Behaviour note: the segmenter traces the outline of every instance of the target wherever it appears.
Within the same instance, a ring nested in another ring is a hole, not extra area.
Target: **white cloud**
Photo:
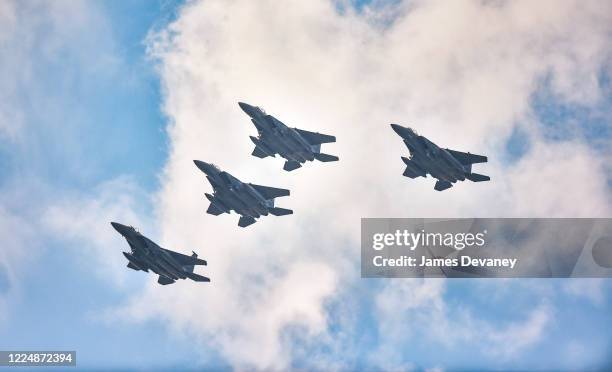
[[[3,198],[0,198],[0,242],[2,242],[2,249],[0,249],[0,326],[6,321],[10,313],[10,302],[15,299],[18,292],[19,282],[22,273],[21,270],[30,260],[35,259],[36,254],[33,248],[37,248],[35,244],[35,232],[29,221],[6,207],[3,202]]]
[[[127,244],[119,234],[114,231],[110,223],[112,221],[134,226],[144,231],[151,231],[151,219],[146,217],[143,206],[148,204],[143,192],[130,178],[120,177],[97,186],[93,193],[77,194],[68,194],[50,203],[42,216],[42,226],[50,233],[69,247],[75,250],[74,254],[84,267],[89,267],[105,280],[119,286],[124,286],[130,272],[125,269],[125,259],[120,253],[119,247],[123,247],[125,251],[129,250]]]
[[[70,96],[77,73],[81,73],[80,77],[88,79],[97,76],[108,76],[118,64],[113,52],[111,31],[100,12],[94,6],[83,1],[41,1],[36,4],[11,0],[0,3],[0,80],[2,84],[0,91],[0,139],[12,143],[20,143],[28,140],[34,130],[40,130],[44,127],[57,127],[65,131],[69,129],[70,115],[64,115],[65,111],[74,115],[78,108],[66,106],[77,102],[66,102],[61,99]],[[64,146],[68,145],[72,139],[65,137]],[[60,75],[64,79],[54,81]],[[57,69],[63,69],[59,74]]]
[[[507,358],[513,357],[518,353],[539,342],[545,334],[546,328],[553,320],[553,315],[548,305],[544,304],[540,304],[529,312],[524,320],[509,325],[500,329],[496,329],[497,327],[490,325],[488,329],[484,328],[485,337],[491,343],[484,348],[489,350],[495,356],[499,356]]]
[[[606,297],[605,292],[606,284],[608,284],[606,279],[596,278],[573,278],[565,282],[563,286],[564,291],[569,294],[578,298],[585,298],[589,300],[595,305],[599,305],[603,304]]]
[[[557,143],[546,140],[529,104],[533,93],[548,81],[557,100],[589,106],[601,102],[601,93],[595,76],[610,61],[611,4],[594,1],[487,2],[467,1],[405,1],[394,7],[367,8],[363,16],[349,10],[341,15],[331,1],[294,1],[281,7],[276,1],[207,1],[187,3],[175,22],[149,39],[150,54],[158,59],[164,91],[164,109],[169,118],[170,156],[163,174],[158,210],[163,246],[178,250],[196,250],[209,261],[210,286],[183,282],[168,290],[155,285],[123,311],[138,319],[161,316],[174,328],[183,329],[216,346],[235,368],[287,368],[296,350],[282,343],[283,330],[298,324],[307,334],[319,335],[326,330],[325,300],[336,293],[351,290],[338,284],[358,279],[356,260],[361,216],[576,216],[609,215],[611,209],[603,161],[578,140]],[[290,175],[281,170],[282,161],[251,158],[252,145],[246,135],[255,130],[235,103],[239,100],[262,106],[289,125],[336,135],[339,143],[324,146],[326,152],[340,155],[340,163],[310,164]],[[392,121],[411,126],[441,145],[489,155],[491,162],[477,169],[494,177],[491,183],[461,184],[443,193],[434,192],[432,179],[411,181],[402,177],[401,155],[407,152],[389,125]],[[236,215],[214,217],[204,214],[207,204],[202,194],[210,188],[192,162],[195,158],[217,163],[245,181],[292,189],[292,196],[278,200],[280,206],[295,209],[295,216],[267,218],[244,230],[238,229]],[[516,352],[536,342],[551,316],[544,304],[505,329],[491,329],[489,339]],[[440,339],[451,326],[444,311],[444,282],[392,283],[415,306],[433,308]],[[534,145],[516,165],[506,166],[500,161],[506,139],[519,122]],[[411,310],[400,302],[379,306]],[[389,331],[400,326],[392,322]]]
[[[99,275],[100,279],[120,288],[125,288],[127,277],[130,273],[125,269],[125,263],[120,248],[128,248],[125,242],[111,227],[110,222],[116,220],[151,230],[152,219],[145,216],[144,206],[148,204],[147,195],[128,178],[122,177],[102,183],[91,192],[78,193],[65,190],[55,193],[46,184],[14,176],[0,190],[0,240],[2,244],[0,251],[0,326],[12,316],[19,316],[13,312],[15,305],[26,300],[21,282],[31,275],[37,275],[31,271],[31,266],[52,249],[69,249],[75,263],[84,268],[84,273],[91,272]]]
[[[74,117],[80,107],[73,91],[75,76],[87,80],[98,73],[102,76],[114,65],[111,40],[105,20],[94,6],[82,1],[41,1],[34,3],[10,0],[0,2],[0,145],[2,149],[0,173],[0,270],[0,290],[0,317],[8,318],[12,305],[20,302],[22,294],[18,287],[25,276],[30,275],[28,264],[40,258],[52,238],[41,222],[41,216],[54,198],[66,197],[67,191],[54,189],[46,177],[49,169],[54,169],[53,154],[65,152],[62,164],[63,169],[72,167],[83,169],[82,159],[75,155],[74,144],[80,141],[74,128],[83,124]],[[99,34],[87,31],[96,30]]]
[[[477,215],[520,217],[604,217],[609,216],[612,204],[607,183],[608,176],[603,167],[609,163],[607,157],[601,157],[585,144],[577,142],[547,143],[535,142],[529,152],[514,165],[493,170],[497,186],[485,190],[485,199],[496,200],[496,208],[487,208]],[[571,187],[563,186],[571,183]]]
[[[546,299],[527,311],[518,319],[509,322],[498,318],[491,320],[480,319],[478,312],[461,305],[447,305],[443,299],[445,290],[445,281],[438,279],[407,279],[388,282],[376,297],[376,316],[380,341],[377,349],[372,352],[372,362],[387,370],[412,369],[412,364],[406,360],[404,348],[414,346],[414,340],[421,344],[427,344],[429,349],[438,349],[440,353],[456,350],[463,345],[470,345],[474,354],[504,360],[508,360],[540,341],[554,318],[553,313]]]

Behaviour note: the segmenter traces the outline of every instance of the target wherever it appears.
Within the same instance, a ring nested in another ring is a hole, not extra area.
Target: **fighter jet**
[[[255,223],[257,218],[262,215],[267,216],[269,213],[276,216],[280,216],[292,214],[292,210],[282,208],[274,207],[274,198],[290,195],[290,190],[264,186],[248,183],[244,183],[229,173],[221,170],[216,166],[199,160],[193,160],[196,165],[206,176],[213,188],[213,194],[205,194],[206,198],[211,202],[206,212],[213,215],[219,215],[223,213],[230,213],[232,210],[241,215],[237,226],[245,227]]]
[[[300,129],[289,127],[271,115],[266,114],[262,109],[239,101],[240,108],[250,117],[258,132],[258,137],[250,136],[251,141],[256,145],[251,155],[261,158],[270,156],[275,157],[277,153],[286,160],[283,169],[287,171],[291,171],[301,167],[303,163],[316,159],[322,162],[339,161],[337,156],[321,153],[320,148],[322,143],[331,143],[337,141],[334,136],[312,132]]]
[[[491,177],[471,172],[471,165],[477,163],[483,163],[487,162],[487,157],[448,149],[441,148],[436,145],[423,136],[418,135],[414,130],[395,124],[391,124],[392,129],[403,138],[403,140],[410,152],[411,158],[401,157],[407,167],[403,175],[410,178],[425,177],[428,173],[433,177],[438,179],[434,187],[435,190],[442,191],[453,186],[453,183],[467,179],[476,182],[489,181]]]
[[[176,280],[189,278],[198,282],[210,282],[209,278],[194,273],[194,265],[207,265],[206,261],[198,258],[195,252],[190,256],[186,255],[163,248],[138,232],[135,228],[115,222],[111,222],[112,227],[127,240],[132,252],[122,252],[129,262],[127,267],[134,270],[147,272],[150,270],[159,275],[158,283],[162,285],[173,284]]]

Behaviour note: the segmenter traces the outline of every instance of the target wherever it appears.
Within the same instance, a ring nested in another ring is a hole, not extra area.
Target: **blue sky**
[[[79,52],[67,45],[55,56],[43,56],[33,51],[31,58],[40,60],[32,68],[37,90],[20,92],[27,104],[26,114],[28,125],[33,127],[19,143],[4,141],[0,159],[3,187],[18,187],[12,180],[32,180],[34,190],[48,195],[81,192],[86,195],[102,181],[126,174],[143,189],[152,192],[158,188],[158,174],[166,156],[165,120],[160,111],[159,80],[150,61],[146,59],[144,39],[151,28],[172,19],[176,4],[138,1],[134,2],[100,2],[91,4],[107,23],[103,29],[85,29],[87,40],[102,40],[108,49],[92,50],[87,60],[105,59],[112,52],[115,67],[102,73],[92,72],[72,61]],[[77,251],[65,251],[66,242],[43,234],[38,244],[45,248],[30,264],[18,285],[21,293],[10,301],[9,321],[0,325],[0,345],[1,349],[78,349],[79,366],[104,367],[172,366],[199,359],[189,340],[168,335],[162,324],[155,322],[139,325],[107,324],[94,315],[101,309],[120,302],[131,291],[136,291],[143,286],[143,277],[134,277],[128,288],[120,292],[108,287],[103,278],[91,277],[90,268]],[[39,35],[41,44],[45,42],[44,36]],[[148,210],[147,200],[142,200]]]
[[[280,245],[266,226],[232,239],[255,244],[257,252],[241,261],[246,252],[223,242],[231,239],[206,235],[222,224],[234,228],[234,216],[212,220],[205,216],[201,189],[180,189],[183,157],[213,156],[249,176],[257,175],[295,188],[296,204],[308,205],[309,188],[319,193],[324,185],[299,186],[301,180],[331,174],[308,169],[292,179],[276,174],[278,163],[255,169],[244,150],[250,145],[241,132],[221,145],[223,133],[245,129],[223,114],[245,95],[274,104],[287,115],[298,107],[285,99],[291,91],[314,112],[346,107],[339,97],[357,105],[398,89],[388,76],[426,87],[394,65],[371,68],[382,76],[370,79],[360,69],[381,62],[367,57],[368,48],[401,52],[413,45],[393,46],[394,37],[380,42],[376,23],[358,21],[384,8],[401,21],[409,17],[401,2],[349,5],[359,10],[348,15],[317,16],[326,6],[288,11],[287,20],[299,13],[329,21],[362,37],[363,64],[346,68],[359,76],[354,91],[367,87],[373,96],[343,96],[340,86],[354,82],[338,69],[321,70],[330,82],[330,97],[315,98],[327,79],[313,86],[300,72],[298,52],[291,49],[275,80],[248,80],[249,69],[259,66],[258,51],[237,41],[238,27],[217,26],[234,17],[255,35],[262,31],[252,24],[253,9],[236,3],[233,12],[193,2],[185,12],[183,2],[140,0],[35,6],[10,2],[8,7],[27,22],[7,29],[8,40],[1,44],[0,57],[7,109],[0,105],[0,118],[21,118],[15,135],[0,122],[0,224],[0,237],[8,242],[0,266],[0,334],[0,349],[76,349],[80,368],[209,369],[243,367],[371,369],[404,368],[484,369],[598,368],[610,365],[612,311],[612,289],[610,281],[519,280],[497,281],[456,280],[433,286],[431,298],[410,297],[422,287],[398,280],[359,280],[357,249],[349,229],[337,228],[326,236],[316,216],[307,215],[297,226],[279,220],[280,227],[314,243],[310,254],[297,242],[290,252],[269,246]],[[551,61],[547,71],[533,71],[535,88],[515,88],[512,74],[496,95],[517,91],[504,99],[525,107],[507,115],[492,102],[490,112],[474,114],[468,101],[446,110],[441,104],[475,92],[465,90],[461,79],[473,69],[460,67],[470,56],[455,56],[448,90],[439,96],[424,89],[397,115],[419,117],[442,140],[450,137],[443,121],[454,114],[459,123],[488,121],[492,127],[459,127],[471,135],[457,138],[462,145],[481,146],[494,158],[491,172],[531,173],[551,151],[575,151],[581,157],[567,161],[580,167],[595,158],[600,164],[583,172],[598,172],[589,186],[576,186],[576,193],[592,193],[584,209],[572,209],[577,194],[531,203],[530,209],[517,208],[508,214],[547,215],[551,204],[564,213],[588,216],[590,205],[594,216],[610,215],[610,190],[611,50],[594,47],[602,57],[587,74],[597,76],[595,85],[567,89],[562,78],[564,65]],[[273,273],[251,271],[234,279],[216,276],[211,284],[221,290],[187,287],[161,292],[147,275],[126,270],[119,251],[128,249],[104,219],[95,227],[87,218],[90,210],[108,218],[133,218],[145,234],[165,243],[192,243],[179,236],[186,231],[203,233],[195,245],[219,263],[218,276],[248,267],[277,268],[294,261],[317,262],[316,256],[328,245],[346,254],[324,253],[334,270],[321,266],[319,287],[289,269]],[[231,348],[257,349],[257,342],[249,341],[254,324],[233,319],[234,296],[245,295],[254,308],[241,310],[257,322],[267,303],[257,297],[261,287],[235,284],[259,274],[264,287],[277,294],[277,302],[313,303],[293,310],[298,315],[278,322],[278,332],[262,335],[261,348],[272,345],[283,354],[284,364],[265,365]],[[461,201],[443,200],[454,215],[470,215],[489,202],[492,214],[502,214],[505,206],[517,204],[522,185],[499,182],[500,188],[482,192],[483,204],[470,209]],[[407,189],[406,181],[398,177],[376,192],[376,208],[361,200],[354,203],[368,214],[386,213],[386,195]],[[528,320],[541,314],[545,319],[537,337],[506,356],[502,350],[530,337]],[[390,216],[405,211],[412,217],[425,210],[411,196],[389,208]],[[268,281],[298,283],[305,294],[294,299]],[[263,34],[268,54],[289,47],[273,34]],[[326,60],[313,58],[310,63],[316,66],[355,60],[349,51]],[[321,116],[321,121],[371,119],[363,110],[345,116]],[[271,23],[285,28],[288,39],[295,30],[262,5]],[[350,166],[363,156],[340,145]],[[361,210],[350,209],[336,218],[359,221]],[[202,217],[194,226],[184,223],[190,207]],[[550,194],[564,187],[564,180],[548,179]],[[325,46],[309,49],[311,56],[337,52]],[[435,322],[446,325],[447,335],[430,331]],[[331,27],[330,41],[350,40]],[[194,35],[206,40],[205,55],[193,41]],[[399,106],[392,102],[375,115],[388,114]],[[341,188],[350,182],[336,178],[327,182]],[[320,214],[332,221],[336,213],[324,208]],[[299,113],[290,119],[305,122],[310,114]],[[320,196],[323,201],[344,200],[332,194]],[[470,202],[463,187],[455,197]],[[235,100],[220,81],[237,90]],[[424,9],[421,20],[438,13]],[[190,310],[173,308],[173,300]],[[396,302],[385,305],[385,293]],[[236,345],[226,334],[238,334]],[[397,323],[384,323],[384,317],[394,318]],[[295,42],[308,47],[312,40]],[[430,195],[421,204],[434,203]],[[201,141],[187,144],[185,137]],[[46,16],[54,12],[62,19]]]

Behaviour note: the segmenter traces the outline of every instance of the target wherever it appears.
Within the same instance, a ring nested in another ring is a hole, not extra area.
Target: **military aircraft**
[[[428,173],[433,177],[438,179],[434,187],[435,190],[442,191],[453,186],[453,183],[467,179],[476,182],[489,181],[491,177],[471,172],[471,165],[477,163],[483,163],[487,162],[487,157],[448,149],[441,148],[436,145],[423,136],[418,135],[414,130],[395,124],[391,124],[392,129],[403,138],[403,140],[410,152],[411,158],[401,157],[407,167],[403,175],[410,178],[425,177]]]
[[[214,191],[212,195],[207,193],[205,195],[210,202],[207,213],[214,215],[219,215],[223,213],[230,213],[232,210],[241,215],[237,226],[245,227],[255,223],[257,218],[262,215],[267,216],[269,213],[276,216],[280,216],[292,214],[292,210],[282,208],[274,207],[274,198],[290,195],[290,190],[257,185],[249,183],[245,183],[241,181],[227,172],[221,170],[215,165],[194,159],[194,162],[199,169],[206,174],[206,177],[212,186]]]
[[[270,156],[275,157],[277,153],[286,160],[283,169],[287,171],[291,171],[301,167],[303,163],[316,159],[322,162],[339,161],[337,156],[321,153],[320,148],[322,143],[331,143],[336,141],[335,136],[327,135],[289,127],[271,115],[266,114],[262,109],[239,101],[240,108],[250,117],[258,132],[258,137],[250,136],[251,140],[256,146],[251,155],[261,158]]]
[[[158,283],[162,285],[172,284],[176,280],[189,278],[198,282],[210,282],[209,278],[194,273],[194,265],[207,265],[206,261],[198,258],[195,252],[190,256],[186,255],[163,248],[138,232],[135,228],[115,222],[111,222],[112,227],[126,239],[131,249],[131,253],[123,252],[123,254],[129,261],[127,267],[137,271],[141,270],[147,272],[150,270],[159,275]]]

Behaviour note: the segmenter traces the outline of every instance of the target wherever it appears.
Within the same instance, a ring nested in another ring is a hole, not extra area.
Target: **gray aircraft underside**
[[[250,117],[258,132],[258,137],[250,136],[250,138],[255,145],[252,155],[260,158],[264,158],[270,156],[275,157],[277,153],[286,160],[283,169],[287,171],[291,171],[301,167],[303,163],[316,159],[322,162],[330,162],[340,160],[337,156],[326,154],[320,152],[321,144],[335,142],[336,138],[332,136],[289,127],[271,115],[266,114],[262,109],[239,101],[240,108]]]
[[[193,273],[195,265],[207,265],[206,261],[198,258],[195,252],[190,256],[186,255],[163,248],[141,234],[133,227],[120,224],[116,222],[111,222],[112,227],[125,238],[131,248],[131,252],[122,252],[129,262],[127,267],[134,270],[147,272],[150,270],[159,276],[158,283],[162,285],[166,285],[174,283],[177,279],[184,279],[188,278],[198,282],[210,282],[209,278]]]
[[[274,199],[278,197],[287,196],[291,193],[289,190],[247,183],[241,181],[227,172],[221,170],[214,165],[198,160],[193,160],[197,167],[203,172],[213,188],[213,194],[205,194],[206,198],[211,202],[206,212],[213,215],[219,215],[223,213],[230,213],[232,210],[241,216],[238,223],[239,227],[245,227],[255,223],[257,218],[271,214],[276,216],[280,216],[292,214],[292,210],[276,207],[274,205]]]
[[[479,155],[441,148],[436,145],[423,136],[419,135],[412,129],[395,124],[390,125],[396,133],[401,136],[410,152],[411,158],[401,157],[406,165],[406,169],[402,175],[410,178],[425,177],[429,174],[438,180],[433,188],[438,191],[442,191],[452,187],[455,182],[467,179],[476,182],[489,181],[491,177],[471,172],[472,164],[487,162],[487,156]]]

